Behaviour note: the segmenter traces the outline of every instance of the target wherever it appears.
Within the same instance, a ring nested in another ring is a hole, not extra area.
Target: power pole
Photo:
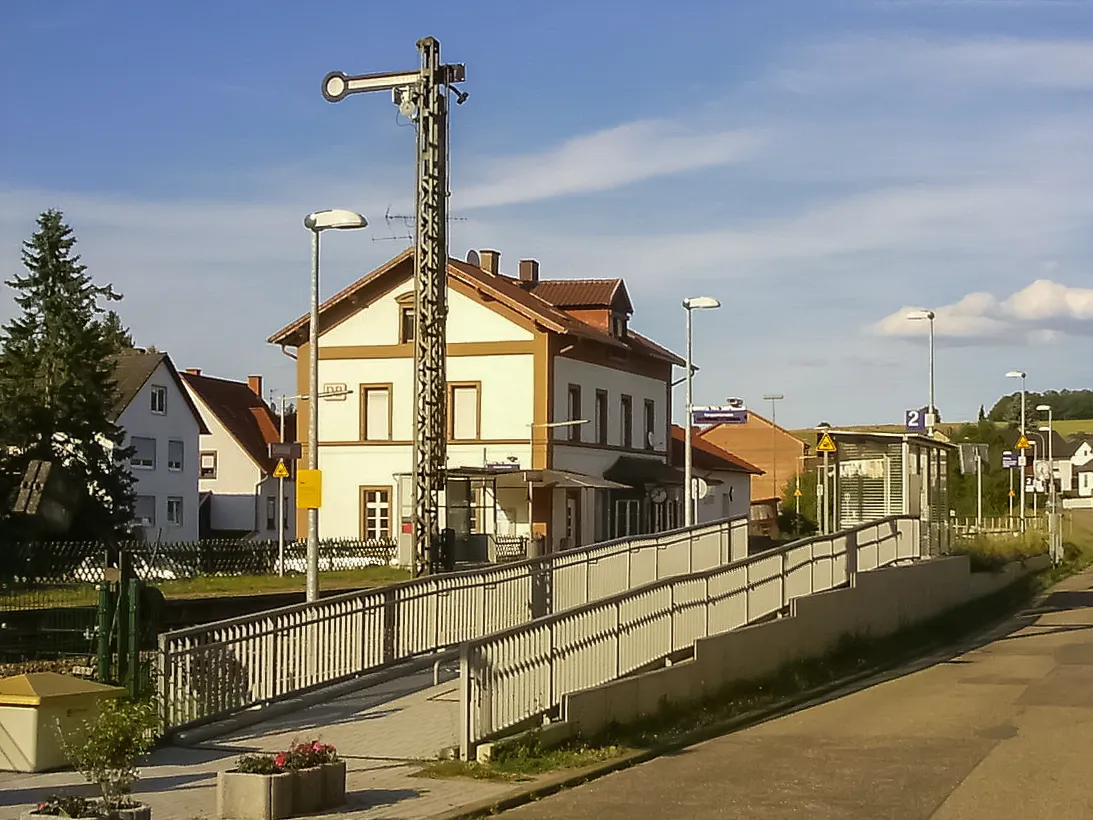
[[[422,65],[417,70],[354,76],[332,71],[323,81],[323,95],[329,102],[338,102],[350,94],[390,89],[401,112],[417,124],[416,164],[417,169],[415,223],[415,332],[414,336],[415,406],[413,473],[413,509],[414,577],[429,573],[431,554],[440,543],[439,504],[446,471],[446,362],[448,153],[448,90],[455,92],[458,104],[465,102],[466,94],[452,87],[466,78],[463,64],[443,65],[440,59],[440,43],[428,36],[417,43]]]

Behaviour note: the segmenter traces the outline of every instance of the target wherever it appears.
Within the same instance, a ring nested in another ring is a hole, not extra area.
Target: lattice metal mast
[[[323,80],[323,96],[334,103],[353,93],[392,89],[394,100],[404,114],[417,122],[415,238],[415,413],[413,487],[415,576],[428,572],[430,548],[439,543],[439,500],[446,469],[446,360],[447,270],[448,134],[447,91],[465,78],[463,64],[443,65],[440,60],[440,43],[430,36],[417,42],[422,64],[419,71],[350,76],[334,71]],[[452,88],[461,104],[467,95]]]

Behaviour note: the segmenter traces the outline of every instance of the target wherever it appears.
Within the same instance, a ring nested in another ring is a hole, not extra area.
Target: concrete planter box
[[[223,820],[278,820],[292,816],[293,811],[294,772],[286,772],[269,775],[245,773],[232,770],[218,773],[217,794],[217,816]]]
[[[292,781],[292,803],[291,814],[297,816],[314,814],[320,811],[324,802],[324,773],[322,765],[317,767],[296,770],[291,773]]]
[[[151,806],[139,803],[133,806],[116,810],[108,815],[113,820],[151,820]],[[20,815],[20,820],[39,820],[50,817],[56,818],[58,816],[41,814],[35,810],[24,812]],[[96,818],[77,818],[74,820],[100,820]]]
[[[343,759],[320,766],[322,773],[322,808],[327,809],[342,806],[346,801],[346,764]]]

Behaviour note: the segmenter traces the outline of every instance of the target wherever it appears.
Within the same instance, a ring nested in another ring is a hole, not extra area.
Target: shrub
[[[101,805],[82,797],[72,796],[62,796],[54,795],[37,805],[34,814],[67,818],[98,818],[103,816],[103,810]]]
[[[285,770],[283,765],[278,765],[277,760],[281,755],[276,756],[264,754],[250,754],[239,757],[236,768],[239,772],[246,773],[267,775],[278,774]]]
[[[155,741],[158,727],[158,712],[154,703],[119,700],[104,701],[94,722],[85,721],[75,736],[66,737],[61,733],[61,746],[79,772],[90,782],[100,788],[107,811],[121,808],[128,804],[133,785],[138,776],[137,765],[150,751]]]

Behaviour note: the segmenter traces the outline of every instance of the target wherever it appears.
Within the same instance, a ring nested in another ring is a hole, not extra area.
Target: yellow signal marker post
[[[297,471],[296,484],[296,505],[298,509],[320,509],[322,504],[322,475],[321,470],[302,469]]]

